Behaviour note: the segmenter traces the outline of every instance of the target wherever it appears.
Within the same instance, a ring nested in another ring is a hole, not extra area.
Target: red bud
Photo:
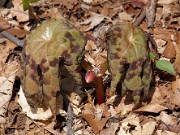
[[[86,74],[85,79],[86,83],[90,83],[93,82],[96,76],[94,72],[91,70],[89,70]]]

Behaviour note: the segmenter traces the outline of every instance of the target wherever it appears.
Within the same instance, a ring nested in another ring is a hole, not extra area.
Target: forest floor
[[[107,0],[41,0],[30,4],[31,0],[2,0],[0,3],[0,26],[1,32],[6,31],[22,41],[31,30],[45,20],[52,18],[65,18],[71,22],[75,27],[91,38],[100,39],[103,32],[107,30],[107,25],[111,24],[115,24],[123,22],[130,22],[149,33],[151,42],[149,42],[152,50],[156,50],[155,57],[151,59],[153,67],[153,78],[148,97],[148,102],[144,102],[136,109],[134,103],[130,98],[130,102],[126,103],[124,99],[128,96],[121,97],[116,94],[112,96],[106,96],[105,102],[100,105],[96,103],[95,92],[95,88],[94,84],[88,84],[79,95],[72,92],[69,96],[70,103],[66,110],[60,109],[60,115],[44,120],[40,119],[45,114],[36,114],[36,120],[30,113],[27,117],[27,110],[22,106],[20,102],[25,102],[24,99],[19,100],[22,93],[19,80],[16,78],[20,66],[19,57],[15,51],[20,51],[23,49],[6,38],[0,32],[0,134],[29,135],[48,135],[53,134],[68,135],[95,135],[93,134],[105,135],[180,135],[180,56],[180,4],[179,0]],[[102,64],[107,56],[106,46],[102,46],[89,42],[84,49],[90,53],[86,55],[86,60],[95,65],[98,63]],[[165,60],[169,62],[161,65],[166,71],[158,69],[156,64],[157,60]],[[101,78],[108,80],[109,71],[104,71]],[[108,95],[109,87],[105,87],[106,95]],[[23,10],[23,2],[27,9]]]

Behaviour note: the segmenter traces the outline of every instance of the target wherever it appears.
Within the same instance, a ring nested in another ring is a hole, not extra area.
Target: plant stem
[[[105,102],[105,98],[104,87],[103,80],[102,76],[97,76],[95,79],[95,86],[96,96],[97,104],[101,104]]]

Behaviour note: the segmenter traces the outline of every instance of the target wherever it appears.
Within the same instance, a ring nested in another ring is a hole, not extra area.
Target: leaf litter
[[[180,134],[180,120],[179,115],[180,99],[179,101],[180,93],[180,62],[179,48],[180,42],[179,25],[180,15],[180,4],[178,0],[159,0],[155,6],[156,10],[155,14],[150,9],[146,10],[152,12],[152,18],[140,21],[140,27],[144,30],[150,33],[156,42],[159,56],[164,59],[165,58],[169,60],[175,67],[176,75],[172,76],[165,72],[155,69],[154,74],[154,84],[151,88],[147,103],[144,103],[142,107],[134,110],[134,105],[131,100],[127,102],[123,96],[122,100],[118,95],[106,98],[106,102],[100,105],[96,105],[94,94],[93,84],[88,85],[85,93],[79,91],[79,95],[75,94],[72,94],[68,97],[71,103],[73,116],[68,115],[69,112],[61,111],[62,118],[72,117],[72,128],[75,134],[92,134],[109,135],[113,134],[132,135],[157,134],[158,135],[173,135]],[[39,1],[36,3],[30,3],[34,10],[30,11],[23,11],[22,0],[15,0],[11,8],[2,7],[0,15],[0,28],[7,30],[15,36],[21,39],[24,38],[27,33],[37,25],[37,18],[42,21],[51,18],[59,18],[64,17],[68,19],[77,27],[89,35],[98,36],[97,32],[102,34],[105,27],[100,27],[106,23],[115,23],[123,21],[126,22],[132,22],[137,19],[139,15],[147,5],[147,0],[111,1],[102,0],[98,1],[94,0],[79,1],[75,0],[71,1],[59,1],[55,0]],[[0,41],[0,61],[0,90],[2,97],[0,112],[0,133],[5,134],[66,134],[68,133],[66,125],[62,126],[60,130],[53,128],[58,126],[56,120],[48,119],[45,121],[36,121],[24,115],[23,108],[19,107],[18,100],[19,98],[17,94],[15,77],[18,69],[18,62],[16,58],[17,57],[11,58],[10,55],[15,47],[12,43],[1,36]],[[90,52],[86,54],[87,61],[94,65],[103,65],[104,58],[106,58],[106,51],[103,46],[96,46],[93,44],[85,48]],[[108,71],[103,71],[105,81],[108,81]],[[29,16],[32,12],[35,16]],[[63,123],[63,118],[59,120]],[[149,17],[146,11],[146,17]],[[154,29],[148,28],[148,26],[152,27]],[[108,95],[108,87],[106,90]],[[103,67],[105,70],[107,67]]]

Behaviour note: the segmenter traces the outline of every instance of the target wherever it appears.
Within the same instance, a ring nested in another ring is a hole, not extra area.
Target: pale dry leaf
[[[19,97],[18,102],[22,108],[23,112],[25,112],[29,118],[30,117],[31,119],[38,120],[47,120],[52,116],[52,112],[51,111],[49,107],[48,110],[45,111],[41,108],[37,108],[37,113],[34,113],[32,112],[30,107],[28,103],[27,102],[26,98],[22,89],[22,87],[20,87],[20,89],[18,93]]]
[[[84,0],[82,1],[89,4],[93,2],[93,0]]]
[[[149,135],[153,134],[156,127],[156,122],[155,121],[151,121],[147,123],[142,126],[142,129],[141,134],[144,135]]]
[[[158,48],[157,49],[158,53],[162,54],[163,53],[165,49],[165,46],[167,43],[168,42],[162,39],[155,39],[155,43],[156,42]]]
[[[133,19],[131,15],[125,12],[121,12],[118,14],[119,20],[120,22],[124,22],[126,21],[129,22],[127,21],[132,21]]]
[[[90,25],[86,28],[81,30],[84,31],[88,31],[92,29],[99,24],[105,19],[109,20],[111,19],[107,17],[100,14],[95,13],[91,13],[91,17],[90,18],[85,20],[86,21],[79,23],[82,25]]]
[[[95,118],[94,119],[98,121],[100,121],[103,115],[103,108],[100,107],[102,106],[97,105],[95,109],[95,114],[94,112]]]
[[[97,46],[95,44],[92,40],[88,40],[85,47],[85,50],[90,51],[97,50]]]
[[[4,45],[0,44],[0,51],[1,53],[0,58],[0,72],[2,69],[3,65],[1,65],[2,64],[4,64],[5,63],[7,58],[9,55],[13,50],[16,46],[16,45],[8,40],[4,40],[6,41],[6,44]]]
[[[12,2],[14,6],[15,7],[11,8],[11,13],[13,17],[16,17],[19,22],[24,22],[29,20],[29,18],[28,11],[24,11],[23,9],[22,0],[13,0]]]
[[[131,113],[121,122],[120,131],[119,130],[118,135],[140,135],[141,131],[140,121],[136,114]],[[134,130],[131,130],[132,126],[134,127]]]
[[[118,130],[119,124],[120,123],[111,123],[111,125],[107,128],[101,131],[100,134],[101,135],[115,135],[116,131]]]
[[[94,107],[93,101],[91,105],[91,103],[86,103],[83,108],[85,108],[82,110],[82,114],[94,114],[94,110],[95,106]]]
[[[157,130],[156,133],[158,135],[176,135],[178,134],[165,130]]]
[[[1,123],[5,122],[5,116],[9,102],[11,98],[12,94],[13,86],[15,79],[16,74],[18,69],[18,63],[14,61],[12,62],[10,62],[6,64],[3,65],[5,66],[3,66],[1,71],[0,72],[0,98],[1,96],[0,101],[0,123],[3,122]]]
[[[121,135],[132,135],[129,131],[128,122],[123,123],[121,124],[119,132],[116,134]]]
[[[1,39],[0,37],[0,44],[1,44],[7,41],[7,39],[2,37]]]
[[[148,104],[147,105],[140,108],[134,111],[141,112],[149,112],[158,113],[169,108],[166,107],[161,105],[156,102],[154,103],[152,102]]]
[[[127,97],[123,97],[121,100],[121,101],[115,108],[115,109],[118,114],[119,112],[121,116],[125,116],[127,114],[132,111],[135,105],[136,104],[130,103],[132,104],[125,104],[125,98]],[[120,98],[119,96],[118,98]]]
[[[167,125],[176,125],[178,121],[177,118],[171,115],[169,115],[165,112],[163,110],[160,114],[159,119],[160,120],[166,124]]]
[[[50,15],[48,15],[52,18],[59,19],[63,19],[63,17],[61,13],[62,12],[59,12],[58,8],[54,7],[52,9],[51,7],[48,11]]]
[[[179,1],[180,0],[158,0],[158,4],[163,5],[167,4],[171,4]]]

